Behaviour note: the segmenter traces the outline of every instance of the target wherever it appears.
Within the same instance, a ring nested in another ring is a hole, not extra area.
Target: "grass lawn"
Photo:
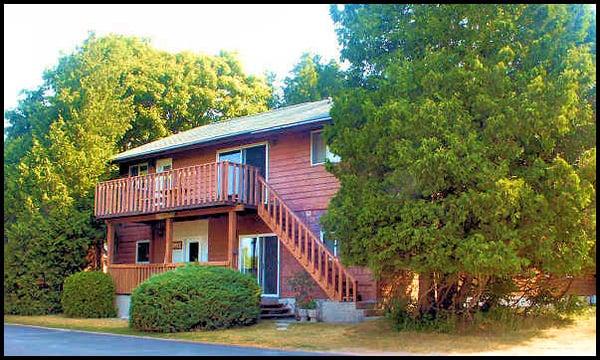
[[[449,334],[414,332],[398,332],[392,329],[390,323],[384,319],[371,320],[358,324],[299,323],[290,325],[286,331],[276,329],[275,321],[263,321],[253,326],[214,331],[201,331],[172,334],[142,333],[128,328],[127,321],[118,319],[71,319],[59,315],[45,316],[4,316],[4,323],[22,324],[122,334],[150,336],[163,338],[286,349],[292,349],[349,352],[368,354],[402,352],[429,354],[495,354],[499,355],[538,354],[579,354],[596,355],[596,314],[594,306],[576,315],[560,318],[552,317],[530,318],[511,324],[490,323],[466,329],[457,334]]]

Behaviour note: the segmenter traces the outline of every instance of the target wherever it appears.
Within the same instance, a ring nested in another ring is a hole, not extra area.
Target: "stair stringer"
[[[358,283],[352,274],[342,265],[340,261],[319,239],[305,222],[297,215],[262,177],[257,176],[257,212],[259,216],[272,231],[279,237],[280,241],[298,261],[331,300],[356,302],[357,297]]]

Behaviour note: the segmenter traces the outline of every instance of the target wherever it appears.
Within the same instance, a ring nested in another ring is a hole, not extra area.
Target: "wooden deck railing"
[[[156,263],[154,264],[113,264],[108,266],[108,272],[114,280],[117,294],[129,294],[141,283],[153,275],[172,270],[179,266],[183,266],[185,263]],[[219,266],[227,267],[230,263],[226,261],[211,261],[204,263],[199,263],[204,265]]]
[[[257,200],[257,212],[262,219],[278,236],[280,240],[320,286],[331,299],[342,301],[357,301],[358,283],[354,278],[342,265],[340,261],[314,234],[310,229],[285,203],[262,177],[258,175]]]
[[[252,166],[225,161],[175,169],[164,172],[132,177],[121,178],[100,183],[96,186],[95,197],[95,216],[101,218],[119,216],[147,214],[176,209],[210,206],[227,203],[241,203],[252,205],[256,204],[255,192],[256,182],[256,177],[259,173],[259,169]]]

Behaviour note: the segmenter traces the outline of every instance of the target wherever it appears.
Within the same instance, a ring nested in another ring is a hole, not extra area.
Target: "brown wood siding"
[[[268,182],[295,212],[326,209],[331,198],[337,191],[339,187],[339,182],[332,174],[326,171],[324,165],[311,165],[310,152],[310,130],[281,135],[272,142],[269,153],[269,175]]]
[[[567,294],[585,296],[596,295],[596,275],[589,274],[587,275],[579,276],[574,279],[567,293]]]
[[[116,254],[114,261],[117,264],[130,264],[135,263],[136,257],[136,242],[140,240],[150,240],[151,242],[150,248],[151,254],[153,249],[152,242],[152,227],[149,225],[138,223],[129,223],[127,224],[120,224],[115,227],[117,245]]]
[[[158,226],[159,222],[155,222],[153,228],[154,229],[153,233],[153,237],[151,241],[150,251],[151,253],[151,263],[163,263],[164,261],[166,246],[166,241],[164,221],[161,220],[162,234],[160,230],[159,232]]]
[[[208,257],[209,261],[226,261],[228,257],[227,256],[227,216],[221,216],[217,217],[212,217],[209,219],[208,232]]]
[[[305,271],[301,264],[298,261],[283,245],[280,245],[280,292],[279,297],[284,298],[293,298],[296,294],[290,289],[289,282],[290,279],[300,273]],[[327,299],[328,297],[320,287],[313,279],[309,277],[313,284],[313,290],[311,294],[314,298],[321,299]]]
[[[238,235],[264,234],[272,233],[272,231],[260,218],[257,214],[246,214],[238,216]]]

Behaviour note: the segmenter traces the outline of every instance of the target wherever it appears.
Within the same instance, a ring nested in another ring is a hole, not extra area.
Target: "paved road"
[[[334,355],[330,353],[321,353],[294,351],[287,351],[235,346],[197,343],[126,336],[91,333],[79,331],[61,330],[12,325],[4,324],[4,355],[156,355],[200,355],[217,356],[221,355],[242,356],[318,355]]]

